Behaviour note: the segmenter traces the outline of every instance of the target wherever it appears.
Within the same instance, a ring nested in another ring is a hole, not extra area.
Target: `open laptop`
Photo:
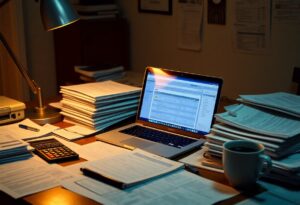
[[[139,148],[154,154],[168,158],[173,158],[200,146],[204,143],[203,136],[209,133],[218,104],[222,85],[222,79],[194,74],[157,68],[151,67],[147,67],[145,73],[142,91],[137,116],[136,122],[120,128],[97,135],[97,139],[108,143],[127,148]]]

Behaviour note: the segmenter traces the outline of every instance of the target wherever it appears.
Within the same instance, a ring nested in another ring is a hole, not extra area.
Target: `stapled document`
[[[104,182],[122,189],[124,189],[149,180],[169,173],[179,169],[184,168],[183,164],[178,162],[167,159],[138,149],[133,150],[135,151],[125,153],[110,157],[94,161],[88,162],[80,170],[86,175]]]

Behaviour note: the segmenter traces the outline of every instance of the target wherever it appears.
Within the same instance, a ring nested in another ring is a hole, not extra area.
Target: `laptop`
[[[223,81],[219,78],[200,75],[152,67],[147,67],[145,71],[143,86],[135,123],[130,124],[104,133],[96,136],[98,140],[119,146],[132,149],[137,148],[144,150],[157,155],[172,159],[201,146],[204,141],[204,135],[209,134],[218,104]]]

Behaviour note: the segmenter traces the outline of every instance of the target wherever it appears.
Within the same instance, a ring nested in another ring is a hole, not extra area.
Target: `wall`
[[[198,52],[183,50],[177,48],[177,29],[178,7],[177,1],[173,0],[173,16],[168,16],[155,14],[139,13],[137,7],[137,1],[118,1],[124,16],[128,19],[130,26],[131,38],[130,42],[131,46],[131,64],[132,70],[142,72],[147,65],[199,73],[206,75],[221,76],[224,80],[224,86],[221,94],[234,98],[239,94],[248,93],[258,93],[278,91],[295,91],[296,85],[291,82],[293,67],[300,66],[300,25],[290,24],[277,24],[272,25],[271,44],[272,49],[268,54],[260,55],[254,55],[238,53],[234,52],[232,46],[232,35],[231,31],[232,27],[232,1],[227,0],[227,23],[225,26],[215,25],[208,25],[206,22],[206,13],[207,1],[205,0],[204,26],[203,43],[202,51]],[[37,80],[39,84],[42,88],[46,97],[56,95],[55,76],[55,64],[52,33],[44,31],[42,27],[39,13],[38,4],[34,1],[24,1],[25,6],[24,10],[27,29],[26,28],[28,62],[31,70],[32,77]]]
[[[6,40],[14,54],[21,64],[26,68],[27,63],[26,59],[25,50],[24,27],[23,23],[22,6],[22,1],[16,0],[12,0],[7,2],[0,9],[0,31]],[[29,100],[29,88],[26,83],[22,76],[17,67],[2,44],[0,42],[0,94],[8,97],[23,101]]]
[[[35,80],[42,89],[42,93],[45,99],[52,97],[57,95],[56,84],[56,79],[55,62],[54,51],[53,34],[44,30],[41,19],[40,15],[39,2],[34,1],[30,0],[31,1],[23,1],[24,16],[25,28],[26,46],[26,50],[28,65],[28,70],[29,68],[31,78]]]
[[[221,76],[224,80],[224,88],[221,94],[234,98],[239,94],[248,93],[258,93],[278,91],[289,91],[294,92],[296,85],[291,82],[292,77],[293,67],[300,65],[300,25],[290,24],[274,24],[271,28],[271,51],[267,54],[254,54],[256,55],[244,54],[235,52],[232,47],[232,1],[227,0],[227,22],[225,26],[207,24],[206,15],[207,1],[205,0],[203,48],[201,52],[182,50],[177,48],[177,37],[178,1],[173,0],[173,16],[143,13],[139,13],[137,7],[137,3],[129,3],[126,1],[119,1],[120,6],[131,27],[131,64],[133,70],[142,71],[148,65],[199,73],[206,75]]]

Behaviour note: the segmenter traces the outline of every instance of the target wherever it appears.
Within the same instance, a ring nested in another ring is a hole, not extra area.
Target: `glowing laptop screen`
[[[209,133],[213,118],[215,108],[219,95],[221,84],[212,80],[190,77],[192,75],[182,75],[176,76],[161,72],[149,72],[145,78],[141,105],[139,115],[139,119],[145,121],[162,125],[194,133],[205,134]]]

